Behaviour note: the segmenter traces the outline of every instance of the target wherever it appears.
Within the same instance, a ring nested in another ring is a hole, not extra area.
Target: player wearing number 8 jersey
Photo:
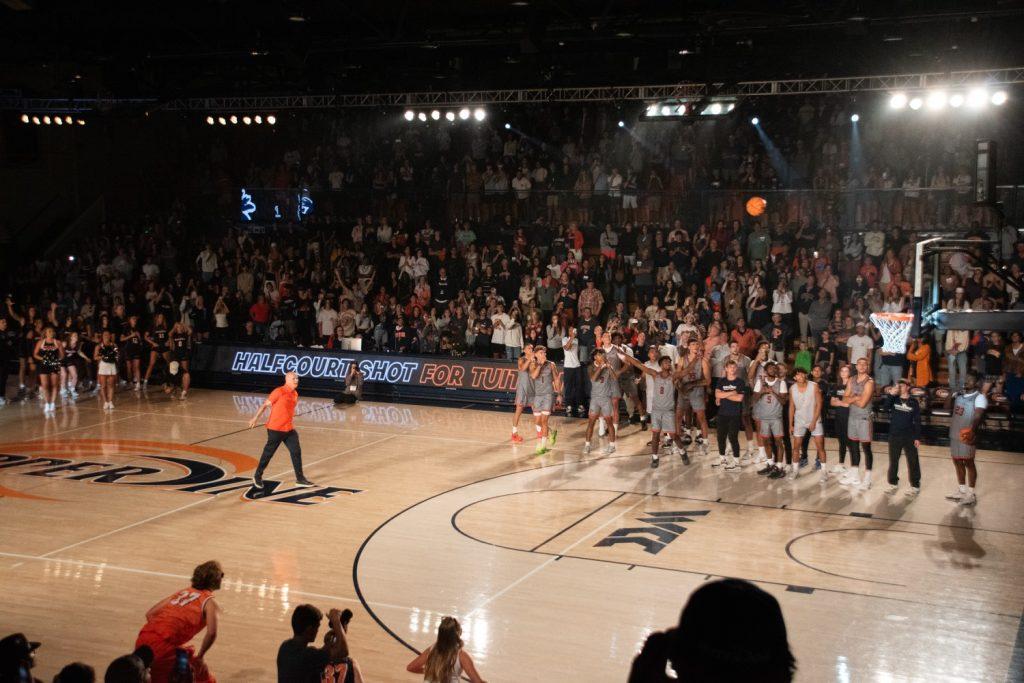
[[[177,649],[187,651],[194,683],[215,683],[216,679],[206,666],[203,658],[216,639],[217,633],[219,607],[213,598],[213,592],[220,588],[224,573],[217,561],[207,561],[194,569],[190,587],[177,592],[158,603],[146,613],[147,622],[138,635],[135,647],[149,646],[153,653],[153,662],[151,668],[151,679],[153,683],[163,683],[169,680],[174,668]],[[205,627],[207,631],[197,654],[191,646],[185,645]]]

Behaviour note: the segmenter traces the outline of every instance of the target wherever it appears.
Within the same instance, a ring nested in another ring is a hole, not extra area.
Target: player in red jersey
[[[149,646],[153,653],[151,672],[152,683],[167,683],[174,670],[178,648],[187,652],[194,683],[217,683],[215,678],[205,664],[204,657],[217,638],[219,608],[213,597],[213,592],[220,588],[224,573],[219,563],[215,561],[208,561],[194,568],[190,587],[175,593],[153,606],[146,614],[147,622],[140,632],[135,647]],[[190,646],[185,645],[205,627],[206,631],[198,653]]]

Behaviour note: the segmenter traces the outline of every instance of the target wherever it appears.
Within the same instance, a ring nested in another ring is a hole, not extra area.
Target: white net
[[[912,324],[914,316],[909,313],[873,313],[870,317],[871,322],[879,329],[883,338],[883,350],[892,353],[904,353],[906,349],[906,343]]]

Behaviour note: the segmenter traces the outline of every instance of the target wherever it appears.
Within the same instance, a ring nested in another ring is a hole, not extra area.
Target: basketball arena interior
[[[1024,105],[1024,1],[691,2],[550,0],[132,3],[0,0],[0,637],[0,683],[234,683],[523,681],[701,683],[1024,681]]]

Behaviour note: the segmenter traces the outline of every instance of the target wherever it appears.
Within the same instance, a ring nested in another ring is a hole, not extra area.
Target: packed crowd
[[[843,97],[816,96],[758,102],[759,127],[750,125],[749,113],[696,122],[634,121],[617,126],[627,114],[609,105],[528,106],[510,113],[493,112],[484,123],[406,122],[398,114],[298,115],[282,120],[274,137],[259,136],[260,145],[245,144],[252,131],[215,128],[194,130],[198,149],[208,149],[201,186],[221,188],[226,206],[237,200],[236,187],[272,189],[301,188],[348,214],[357,209],[406,221],[424,211],[443,219],[467,218],[487,225],[511,214],[517,222],[544,213],[550,222],[665,222],[683,216],[692,221],[695,207],[729,218],[739,217],[742,205],[716,193],[709,206],[697,207],[700,192],[720,190],[762,191],[788,189],[821,191],[810,195],[777,198],[770,209],[787,221],[806,215],[826,217],[850,228],[877,218],[911,227],[968,224],[976,214],[972,202],[973,139],[985,136],[971,127],[988,125],[984,120],[923,126],[915,117],[874,116],[858,122],[858,142],[850,136],[851,101]],[[865,191],[851,194],[841,200],[838,191]]]
[[[667,669],[671,667],[683,680],[764,683],[789,683],[796,670],[796,661],[791,652],[785,622],[777,599],[750,583],[736,578],[709,582],[692,594],[683,609],[677,627],[650,634],[627,674],[629,683],[668,683]],[[220,587],[225,573],[215,560],[196,566],[189,586],[166,597],[147,611],[132,652],[114,659],[104,670],[103,683],[216,683],[205,658],[219,637],[218,615],[222,612],[214,594]],[[311,604],[296,605],[291,617],[292,636],[281,643],[275,656],[278,683],[364,683],[363,671],[352,654],[348,636],[352,610],[328,610],[326,632],[319,638],[324,619],[324,612]],[[461,625],[456,617],[444,616],[437,627],[436,640],[408,663],[405,671],[421,676],[424,683],[485,683],[463,641]],[[41,643],[32,641],[20,632],[0,639],[0,683],[41,683],[32,673]],[[90,664],[77,662],[65,665],[53,679],[53,683],[94,683],[98,676]],[[758,625],[738,638],[733,631],[737,620]],[[201,635],[198,647],[188,643]]]

